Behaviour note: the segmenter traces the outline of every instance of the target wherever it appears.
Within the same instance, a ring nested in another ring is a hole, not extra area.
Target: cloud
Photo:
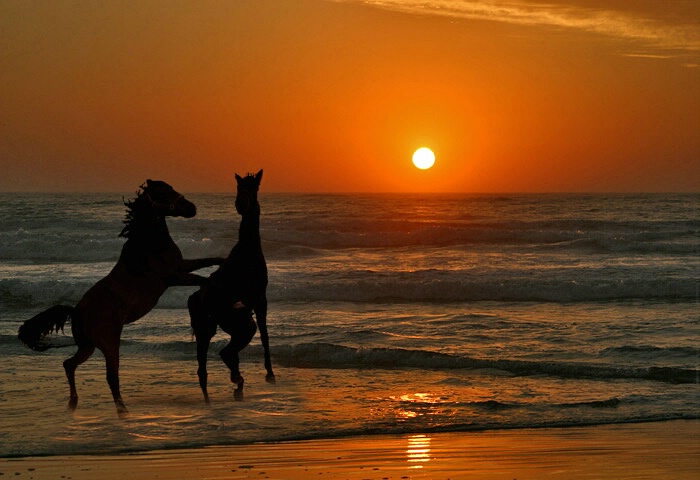
[[[367,5],[394,11],[412,14],[434,15],[465,19],[495,21],[522,25],[545,26],[591,32],[621,39],[633,40],[651,48],[682,51],[687,55],[695,56],[700,54],[700,22],[691,23],[687,17],[683,23],[675,22],[668,18],[664,20],[657,13],[656,18],[627,12],[607,9],[596,9],[563,2],[541,3],[523,0],[332,0],[338,2],[362,3]],[[668,5],[665,1],[659,5]]]

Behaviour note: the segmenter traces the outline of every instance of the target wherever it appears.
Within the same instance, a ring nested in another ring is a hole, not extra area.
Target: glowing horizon
[[[416,0],[301,0],[292,9],[286,1],[220,3],[209,0],[167,6],[141,2],[85,4],[69,2],[30,4],[14,1],[0,3],[0,37],[4,50],[0,89],[3,117],[0,126],[1,191],[130,191],[146,178],[161,178],[185,191],[222,192],[234,189],[233,174],[264,169],[266,192],[697,192],[700,186],[700,3],[608,2],[601,0],[571,0],[555,3],[521,0],[441,0],[427,4]],[[415,148],[425,144],[439,152],[439,163],[421,172],[407,161]]]

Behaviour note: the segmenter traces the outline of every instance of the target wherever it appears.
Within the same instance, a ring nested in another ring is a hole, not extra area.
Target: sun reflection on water
[[[408,444],[406,453],[408,462],[410,468],[419,469],[424,467],[424,464],[430,461],[430,449],[431,437],[424,435],[413,435],[408,438]]]
[[[433,415],[441,411],[441,398],[432,395],[428,393],[413,393],[394,396],[388,397],[393,401],[397,402],[396,413],[398,417],[406,419],[429,415]]]

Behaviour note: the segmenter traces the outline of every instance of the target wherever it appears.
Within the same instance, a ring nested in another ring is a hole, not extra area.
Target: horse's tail
[[[53,332],[63,331],[64,326],[74,312],[74,307],[63,305],[56,305],[40,313],[27,321],[19,328],[18,337],[27,347],[37,351],[44,351],[55,346],[44,342],[44,338]]]

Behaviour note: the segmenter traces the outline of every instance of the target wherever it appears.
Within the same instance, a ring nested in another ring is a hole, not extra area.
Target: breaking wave
[[[349,369],[417,369],[440,370],[466,369],[485,374],[527,376],[546,375],[564,378],[609,380],[614,379],[646,380],[674,384],[687,384],[700,383],[700,372],[696,369],[657,366],[644,368],[590,363],[480,358],[422,350],[393,348],[358,348],[326,343],[304,343],[293,345],[275,345],[273,352],[273,361],[278,365],[295,368]],[[182,360],[196,358],[196,344],[192,341],[176,341],[153,343],[122,339],[122,350],[124,354],[144,354],[168,357],[172,356]],[[245,350],[244,361],[258,361],[263,357],[262,346],[250,344]],[[15,336],[0,335],[0,345],[22,348]],[[52,343],[67,346],[72,344],[68,336],[58,335],[52,339]],[[212,341],[211,352],[217,352],[226,345],[227,340]]]

